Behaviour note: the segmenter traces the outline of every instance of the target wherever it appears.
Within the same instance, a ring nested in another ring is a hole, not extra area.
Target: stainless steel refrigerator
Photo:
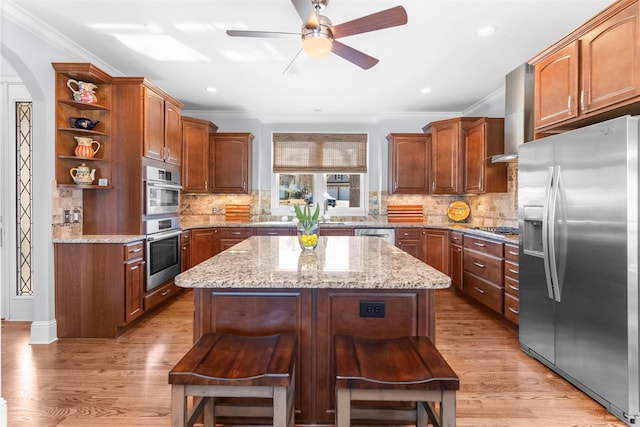
[[[524,144],[519,148],[518,209],[520,233],[520,339],[522,350],[546,365],[606,407],[613,414],[630,425],[640,422],[639,350],[638,236],[638,159],[639,117],[625,116]]]

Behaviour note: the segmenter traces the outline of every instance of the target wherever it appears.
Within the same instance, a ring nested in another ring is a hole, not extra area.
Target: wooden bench
[[[427,426],[430,421],[434,426],[455,427],[456,392],[459,388],[459,379],[429,339],[425,337],[407,337],[388,339],[369,339],[337,334],[334,338],[336,377],[336,427],[350,427],[351,418],[362,420],[381,420],[385,410],[362,409],[352,408],[351,401],[395,401],[416,402],[416,409],[410,409],[410,418],[403,417],[409,411],[390,411],[395,422],[406,421],[414,423],[418,426]],[[435,403],[439,404],[437,409]]]
[[[273,402],[272,409],[273,426],[282,427],[294,426],[294,414],[296,334],[282,334],[267,336],[241,336],[223,333],[215,334],[210,333],[202,336],[169,373],[169,382],[172,386],[172,427],[192,426],[202,413],[205,427],[212,427],[216,425],[216,411],[215,397],[246,397],[271,398]],[[188,396],[194,396],[191,411],[188,407]]]

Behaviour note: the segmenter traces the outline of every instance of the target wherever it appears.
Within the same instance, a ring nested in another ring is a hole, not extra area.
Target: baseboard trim
[[[31,327],[31,337],[30,344],[49,344],[57,340],[57,324],[55,320],[49,321],[36,321],[32,322]]]

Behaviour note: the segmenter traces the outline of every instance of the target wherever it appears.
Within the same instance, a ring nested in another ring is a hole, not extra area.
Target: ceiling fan
[[[277,38],[295,36],[301,36],[303,47],[283,72],[294,72],[303,50],[308,56],[321,57],[333,53],[366,70],[371,68],[379,62],[377,59],[338,41],[336,39],[344,37],[407,24],[407,15],[405,10],[401,5],[362,17],[334,26],[329,19],[321,13],[327,5],[330,0],[290,0],[303,22],[301,33],[261,31],[227,30],[227,35],[236,37]]]

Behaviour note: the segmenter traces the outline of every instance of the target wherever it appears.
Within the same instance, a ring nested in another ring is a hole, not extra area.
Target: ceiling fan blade
[[[360,67],[367,70],[376,65],[379,61],[379,60],[333,39],[332,46],[332,52],[346,60],[351,62]]]
[[[317,16],[311,0],[291,0],[292,3],[297,12],[300,17],[306,28],[318,28],[319,24]]]
[[[392,8],[385,10],[334,26],[331,28],[334,38],[339,38],[367,32],[369,32],[392,27],[406,24],[408,19],[405,9],[401,6],[397,6]]]
[[[301,33],[280,32],[260,31],[233,30],[226,30],[227,35],[234,37],[245,37],[268,38],[285,38],[293,36],[301,37]]]
[[[297,74],[302,68],[308,57],[304,54],[302,54],[303,50],[304,49],[300,49],[296,55],[288,65],[283,72],[283,74]]]

